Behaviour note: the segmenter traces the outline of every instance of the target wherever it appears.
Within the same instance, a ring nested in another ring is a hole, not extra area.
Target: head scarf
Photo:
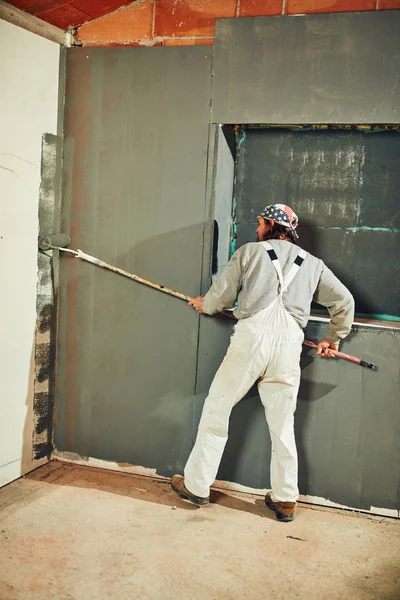
[[[278,224],[283,226],[291,231],[294,238],[297,239],[298,235],[295,230],[298,225],[298,217],[290,207],[286,205],[280,204],[273,204],[269,205],[262,211],[260,216],[266,219],[272,219]]]

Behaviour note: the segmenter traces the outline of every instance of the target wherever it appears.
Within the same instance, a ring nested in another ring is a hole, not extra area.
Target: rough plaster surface
[[[400,112],[400,84],[398,73],[400,11],[351,13],[282,17],[235,19],[220,19],[216,26],[214,54],[215,80],[213,99],[213,123],[245,123],[294,124],[327,123],[398,123]]]
[[[77,247],[112,264],[190,295],[199,295],[201,277],[205,204],[211,61],[208,48],[174,48],[166,52],[161,48],[81,49],[68,50],[65,139],[63,229],[72,235],[72,247]],[[118,462],[128,462],[159,470],[165,476],[181,468],[191,448],[198,330],[198,315],[179,300],[86,263],[63,256],[61,260],[60,361],[57,396],[59,414],[56,436],[56,449]]]
[[[32,468],[34,351],[36,319],[37,253],[39,195],[41,172],[41,153],[42,135],[46,132],[57,133],[59,48],[56,44],[4,21],[0,21],[0,77],[1,83],[0,106],[0,186],[1,190],[0,209],[0,276],[2,291],[0,306],[2,317],[0,336],[1,401],[0,406],[0,485],[7,483]]]
[[[240,131],[235,186],[237,237],[237,247],[254,239],[255,222],[261,208],[268,203],[283,203],[293,207],[299,216],[299,245],[324,261],[353,293],[356,303],[356,313],[400,317],[398,295],[400,284],[400,271],[398,257],[400,246],[400,219],[397,208],[400,182],[400,132],[395,130],[375,132],[337,129],[318,130],[273,128],[250,129]]]
[[[210,600],[263,600],[270,597],[279,600],[348,600],[395,600],[399,598],[400,578],[398,558],[400,551],[399,521],[369,517],[332,509],[313,509],[300,504],[294,523],[279,524],[260,496],[214,491],[211,505],[198,508],[179,499],[171,490],[168,482],[58,463],[51,463],[0,491],[0,539],[2,547],[0,566],[0,597],[4,600],[92,600],[96,598],[107,600],[206,598]]]

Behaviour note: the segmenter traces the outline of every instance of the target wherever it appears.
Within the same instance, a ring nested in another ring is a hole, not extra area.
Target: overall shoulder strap
[[[304,259],[307,253],[304,249],[299,250],[299,251],[297,256],[283,283],[283,290],[286,290],[298,272],[300,268],[304,261]]]
[[[283,275],[282,269],[275,251],[272,246],[269,242],[260,242],[266,250],[268,254],[277,273],[280,284],[280,293],[284,292],[283,291],[284,284]]]
[[[272,246],[269,242],[261,242],[268,254],[277,272],[280,284],[280,294],[282,294],[288,287],[296,275],[302,264],[307,253],[304,249],[300,249],[296,258],[286,277],[284,279],[283,276],[282,269],[275,251]]]

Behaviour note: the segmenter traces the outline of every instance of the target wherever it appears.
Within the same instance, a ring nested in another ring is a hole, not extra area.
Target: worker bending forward
[[[181,496],[196,504],[209,503],[210,486],[214,483],[228,436],[229,419],[232,409],[246,394],[256,381],[269,428],[272,448],[270,470],[271,492],[266,493],[265,502],[281,521],[292,521],[298,494],[298,465],[294,431],[294,416],[300,379],[300,356],[304,337],[303,330],[309,318],[312,299],[326,307],[331,315],[325,338],[318,345],[317,355],[333,357],[331,349],[338,350],[338,341],[350,333],[354,315],[354,300],[349,291],[321,261],[295,245],[298,218],[289,206],[274,204],[266,207],[258,218],[257,243],[245,244],[235,252],[222,275],[212,286],[206,295],[197,297],[189,303],[200,313],[215,314],[238,303],[234,313],[238,320],[226,355],[214,378],[204,405],[195,444],[185,467],[184,476],[173,475],[171,488]]]

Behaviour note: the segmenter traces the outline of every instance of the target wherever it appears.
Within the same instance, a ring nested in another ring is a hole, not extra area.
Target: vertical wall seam
[[[209,265],[210,261],[209,251],[205,246],[207,221],[209,206],[209,184],[210,180],[209,173],[212,168],[210,164],[211,148],[211,142],[215,147],[215,129],[212,123],[212,108],[213,88],[214,66],[214,47],[212,47],[210,54],[210,79],[209,92],[210,96],[209,107],[208,137],[207,144],[206,160],[204,198],[203,228],[202,235],[202,254],[200,278],[200,293],[203,293],[205,264]],[[197,388],[199,365],[200,335],[201,320],[202,316],[198,313],[197,330],[197,337],[194,384],[193,397],[192,426],[192,446],[194,445],[196,436],[195,420],[196,414],[196,404]]]
[[[282,0],[282,9],[281,14],[284,15],[286,14],[287,2],[287,0]]]
[[[60,49],[58,104],[57,131],[57,135],[60,140],[60,153],[58,167],[61,170],[55,197],[54,226],[54,231],[61,231],[62,213],[62,196],[63,184],[64,132],[65,124],[64,119],[65,115],[67,51],[65,47]],[[60,304],[59,300],[60,294],[60,280],[59,276],[60,262],[60,257],[53,251],[53,268],[54,308],[55,328],[53,333],[54,353],[54,369],[52,381],[53,407],[52,440],[52,446],[54,451],[55,445],[56,407],[56,399],[58,378],[59,358],[59,330]]]

